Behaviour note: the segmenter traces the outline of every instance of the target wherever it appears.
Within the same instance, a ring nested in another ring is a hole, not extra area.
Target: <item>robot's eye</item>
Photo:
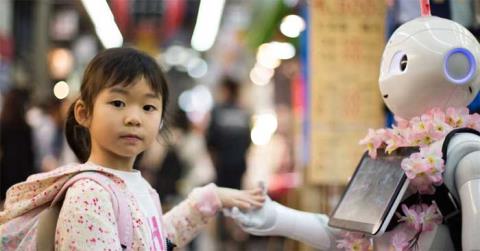
[[[395,53],[391,60],[389,69],[389,73],[392,74],[399,74],[405,72],[407,68],[408,59],[407,54],[401,51],[399,51]]]
[[[472,53],[468,50],[464,48],[454,48],[447,53],[445,57],[443,66],[445,75],[448,80],[455,84],[459,85],[463,85],[468,83],[474,76],[476,72],[476,62],[475,58]]]
[[[400,69],[402,72],[405,71],[405,70],[407,66],[407,62],[408,60],[407,55],[403,55],[400,61]]]

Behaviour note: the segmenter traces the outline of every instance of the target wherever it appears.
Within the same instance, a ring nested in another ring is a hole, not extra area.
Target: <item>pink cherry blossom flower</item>
[[[363,234],[351,232],[344,232],[342,233],[344,237],[345,238],[338,240],[337,241],[337,248],[342,248],[349,251],[368,251],[370,248],[370,240],[363,235]]]
[[[446,124],[446,118],[445,113],[438,108],[433,108],[429,113],[432,117],[432,133],[434,138],[438,140],[439,139],[443,138],[452,128],[447,122]]]
[[[394,118],[396,122],[396,126],[400,129],[408,129],[409,127],[409,121],[402,118],[398,116],[394,116]]]
[[[433,127],[428,130],[430,131],[414,134],[416,138],[415,139],[416,145],[421,146],[427,146],[431,144],[435,141],[435,137],[432,132],[432,130]]]
[[[411,181],[411,186],[422,194],[432,194],[435,190],[432,184],[439,185],[443,182],[442,174],[444,170],[444,163],[439,145],[434,146],[421,148],[419,152],[411,154],[408,158],[403,159],[401,163],[401,167],[405,172],[407,176]]]
[[[480,114],[469,115],[467,108],[448,108],[445,113],[437,107],[420,116],[415,117],[408,121],[395,116],[396,124],[392,129],[369,129],[368,135],[359,144],[366,144],[370,154],[374,159],[378,148],[386,146],[385,150],[389,155],[398,148],[406,146],[421,146],[420,151],[412,154],[401,161],[401,166],[410,181],[410,187],[420,194],[434,194],[435,186],[443,183],[442,173],[445,169],[445,164],[442,158],[441,144],[437,144],[452,130],[459,127],[467,127],[480,130]],[[405,204],[401,206],[404,216],[400,216],[400,222],[404,222],[404,225],[412,230],[395,234],[392,239],[392,250],[409,250],[414,246],[422,232],[430,231],[442,222],[442,217],[435,203],[431,205],[423,204],[412,205],[409,209]],[[349,234],[342,240],[337,241],[337,247],[349,250],[366,250],[371,247],[369,240],[360,235]],[[409,239],[406,233],[411,233],[415,236]]]
[[[431,115],[434,120],[445,120],[445,114],[440,108],[436,107],[437,108],[432,108],[431,110],[426,113],[430,115]]]
[[[412,205],[409,209],[405,204],[402,204],[402,210],[405,216],[400,217],[399,221],[404,222],[411,228],[418,232],[432,231],[434,227],[442,222],[442,217],[440,213],[436,204],[435,203],[428,205],[423,203],[421,204]]]
[[[389,155],[399,147],[406,146],[407,144],[404,137],[403,138],[402,132],[399,128],[395,127],[391,128],[393,129],[387,129],[385,134],[386,136],[385,142],[387,146],[385,150]]]
[[[421,194],[434,194],[435,192],[435,188],[432,183],[432,182],[428,176],[423,173],[419,175],[418,175],[413,179],[410,182],[411,188]]]
[[[420,117],[415,117],[411,119],[410,123],[412,126],[411,131],[409,135],[409,142],[413,145],[423,146],[427,146],[431,144],[435,141],[440,139],[444,137],[448,129],[448,125],[444,121],[441,113],[436,112],[432,112],[432,114],[425,114]]]
[[[411,129],[415,132],[418,133],[424,132],[428,132],[432,126],[432,117],[428,115],[423,115],[420,117],[415,117],[410,120]]]
[[[455,108],[449,107],[451,108],[447,108],[446,115],[446,123],[453,127],[454,128],[464,127],[468,124],[469,112],[467,108],[465,107],[459,108]]]
[[[430,170],[430,165],[427,164],[424,159],[416,160],[411,160],[412,164],[406,164],[406,174],[410,181],[410,185],[413,189],[421,194],[432,194],[436,191],[432,184],[432,180],[431,176],[426,173]]]
[[[386,131],[385,129],[376,129],[378,130],[369,129],[368,133],[366,137],[359,141],[359,144],[363,145],[367,145],[367,148],[370,156],[374,159],[376,158],[377,153],[377,149],[381,147],[382,146]]]
[[[395,233],[391,240],[392,241],[392,245],[395,251],[405,251],[409,250],[408,245],[409,247],[409,239],[408,239],[406,234],[402,231],[402,232]]]
[[[439,122],[435,124],[435,121],[423,122],[423,124],[425,129],[413,130],[410,132],[408,141],[409,141],[411,145],[422,146],[427,146],[438,140],[442,139],[447,133],[449,128],[447,124],[442,124]]]
[[[438,121],[434,120],[432,124],[432,127],[431,134],[435,140],[438,140],[446,136],[447,133],[452,130],[452,127],[446,123],[442,121]]]
[[[442,222],[443,218],[440,213],[436,204],[437,203],[434,203],[430,205],[431,206],[421,208],[423,209],[421,216],[422,218],[422,231],[430,231],[434,229],[434,227]]]
[[[426,171],[426,173],[429,177],[432,182],[437,185],[439,185],[443,182],[442,174],[444,170],[444,161],[442,158],[442,152],[440,148],[440,145],[434,145],[436,146],[425,147],[420,149],[420,154],[429,166]]]
[[[433,119],[433,113],[434,109],[431,110],[431,111],[424,114],[420,115],[421,120],[425,122],[426,123],[428,123],[432,121]]]
[[[425,172],[428,168],[426,161],[421,157],[420,153],[414,153],[408,158],[403,159],[401,163],[401,167],[405,172],[407,176],[409,179],[413,179],[418,175]]]
[[[402,210],[404,214],[404,216],[400,217],[399,222],[404,222],[408,225],[407,226],[417,231],[420,231],[421,229],[422,220],[419,212],[417,212],[413,206],[409,208],[404,204],[402,204]]]

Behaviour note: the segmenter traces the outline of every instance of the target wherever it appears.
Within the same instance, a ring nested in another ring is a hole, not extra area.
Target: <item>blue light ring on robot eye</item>
[[[446,55],[443,62],[443,68],[444,74],[448,80],[454,83],[454,84],[461,85],[465,84],[475,76],[477,66],[475,58],[472,53],[468,50],[464,48],[454,48],[449,51]],[[466,56],[470,66],[470,68],[466,76],[460,79],[453,78],[448,72],[447,69],[447,64],[450,57],[451,56],[456,53],[460,53]]]

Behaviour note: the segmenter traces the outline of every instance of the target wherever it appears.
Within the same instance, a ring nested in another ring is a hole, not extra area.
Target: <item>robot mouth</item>
[[[388,98],[388,96],[390,95],[387,94],[383,95],[383,98]]]

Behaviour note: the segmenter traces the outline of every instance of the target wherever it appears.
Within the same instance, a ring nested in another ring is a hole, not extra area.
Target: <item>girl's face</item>
[[[149,147],[158,134],[160,128],[162,111],[162,102],[161,97],[152,90],[144,78],[138,78],[136,82],[126,87],[118,85],[102,90],[98,95],[95,100],[92,113],[89,117],[88,126],[91,136],[91,152],[90,159],[105,165],[120,165],[119,161],[133,164],[135,157]]]

